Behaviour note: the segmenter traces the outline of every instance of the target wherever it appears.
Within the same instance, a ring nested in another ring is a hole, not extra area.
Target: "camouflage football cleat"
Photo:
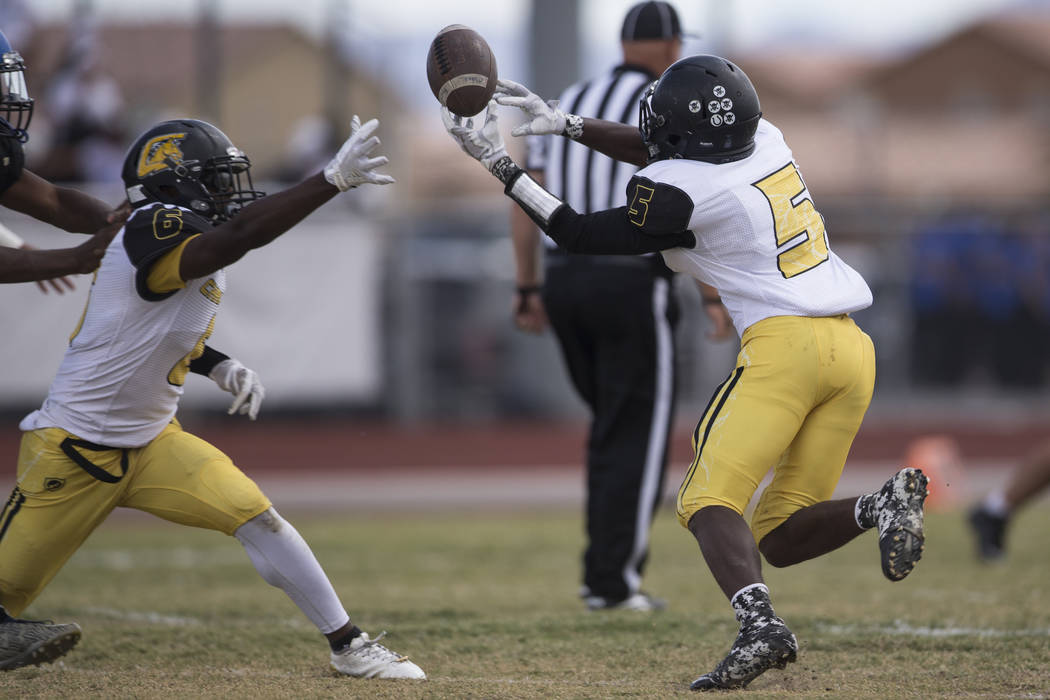
[[[32,621],[13,618],[9,616],[0,607],[0,670],[5,671],[26,666],[52,662],[65,654],[76,645],[81,636],[81,628],[76,623],[62,624],[55,624],[45,621]]]
[[[906,468],[899,471],[875,494],[874,507],[876,524],[878,529],[882,568],[884,575],[892,581],[902,580],[912,571],[917,561],[921,559],[924,546],[924,504],[927,494],[928,478],[918,469]]]
[[[760,675],[771,668],[785,668],[787,664],[796,661],[798,649],[797,639],[778,616],[754,621],[743,627],[728,655],[710,672],[699,677],[691,684],[690,689],[696,691],[718,690],[743,688]]]

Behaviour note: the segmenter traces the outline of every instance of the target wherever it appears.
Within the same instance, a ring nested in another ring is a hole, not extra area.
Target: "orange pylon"
[[[928,487],[927,508],[935,510],[947,510],[958,506],[965,498],[964,477],[961,454],[957,441],[949,435],[928,435],[913,440],[906,450],[905,465],[922,470],[929,480]]]

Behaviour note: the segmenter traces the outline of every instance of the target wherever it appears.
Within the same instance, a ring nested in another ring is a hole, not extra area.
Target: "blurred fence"
[[[259,372],[266,386],[268,411],[363,410],[404,423],[439,421],[480,422],[504,418],[579,418],[585,415],[568,382],[552,336],[532,337],[515,331],[510,314],[514,270],[508,232],[508,203],[500,196],[439,203],[425,203],[376,215],[354,210],[352,198],[335,200],[271,246],[252,252],[233,266],[212,343]],[[1050,416],[1042,401],[1050,336],[1050,220],[1046,211],[906,210],[876,203],[832,202],[826,207],[818,200],[835,250],[866,277],[875,292],[875,305],[855,316],[876,342],[879,376],[873,412],[894,415],[963,414],[991,421]],[[42,399],[86,298],[90,278],[82,277],[72,295],[43,295],[32,285],[0,286],[0,411],[32,409]],[[678,338],[680,415],[691,420],[703,409],[710,393],[732,366],[736,342],[714,343],[706,338],[707,324],[691,281],[677,280],[683,312]],[[56,247],[77,240],[7,211],[0,218],[39,247]],[[226,396],[200,378],[188,383],[184,407],[210,409],[225,406]],[[103,191],[100,195],[114,202],[120,194]]]

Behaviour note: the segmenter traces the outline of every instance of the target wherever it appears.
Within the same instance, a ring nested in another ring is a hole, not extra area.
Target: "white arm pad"
[[[564,203],[537,183],[526,173],[522,172],[514,181],[506,193],[524,209],[526,213],[544,229],[548,226],[554,214]]]
[[[0,246],[12,248],[20,248],[24,245],[25,241],[6,226],[0,222]]]

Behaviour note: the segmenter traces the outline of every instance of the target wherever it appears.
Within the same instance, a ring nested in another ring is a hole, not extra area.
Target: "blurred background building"
[[[429,40],[445,24],[468,23],[489,38],[504,74],[551,96],[595,65],[615,61],[619,23],[630,2],[519,0],[505,3],[447,2],[438,7],[406,0],[390,0],[383,11],[354,0],[307,0],[296,7],[283,3],[201,0],[155,5],[117,0],[0,0],[0,26],[27,60],[30,92],[38,103],[27,150],[30,169],[52,179],[77,183],[116,203],[122,198],[119,170],[125,148],[139,132],[157,120],[188,115],[214,121],[252,158],[254,177],[269,191],[320,169],[347,134],[350,115],[377,116],[397,186],[343,195],[274,244],[233,265],[214,344],[258,370],[268,388],[267,411],[352,412],[409,424],[431,421],[481,423],[509,419],[578,419],[584,415],[562,374],[552,338],[531,338],[513,331],[509,313],[513,276],[507,202],[497,184],[450,142],[423,76]],[[791,3],[802,16],[766,36],[752,33],[785,10],[780,2],[677,2],[685,27],[703,35],[685,46],[686,53],[719,52],[747,70],[761,95],[765,115],[785,132],[838,252],[865,275],[875,292],[875,305],[857,318],[875,339],[880,369],[872,419],[1045,422],[1050,324],[1050,2],[959,2],[933,25],[930,7],[896,18],[896,42],[868,31],[854,41],[841,34],[843,8],[834,2]],[[44,394],[88,291],[85,277],[74,294],[42,296],[32,285],[4,286],[0,308],[0,410],[16,414],[34,407]],[[680,393],[683,420],[693,421],[731,365],[737,347],[709,343],[695,292],[686,291]],[[0,213],[5,222],[42,247],[62,245],[63,236],[12,213]],[[222,393],[191,386],[183,405],[208,411],[226,405]],[[394,14],[403,18],[397,34],[387,29]]]

